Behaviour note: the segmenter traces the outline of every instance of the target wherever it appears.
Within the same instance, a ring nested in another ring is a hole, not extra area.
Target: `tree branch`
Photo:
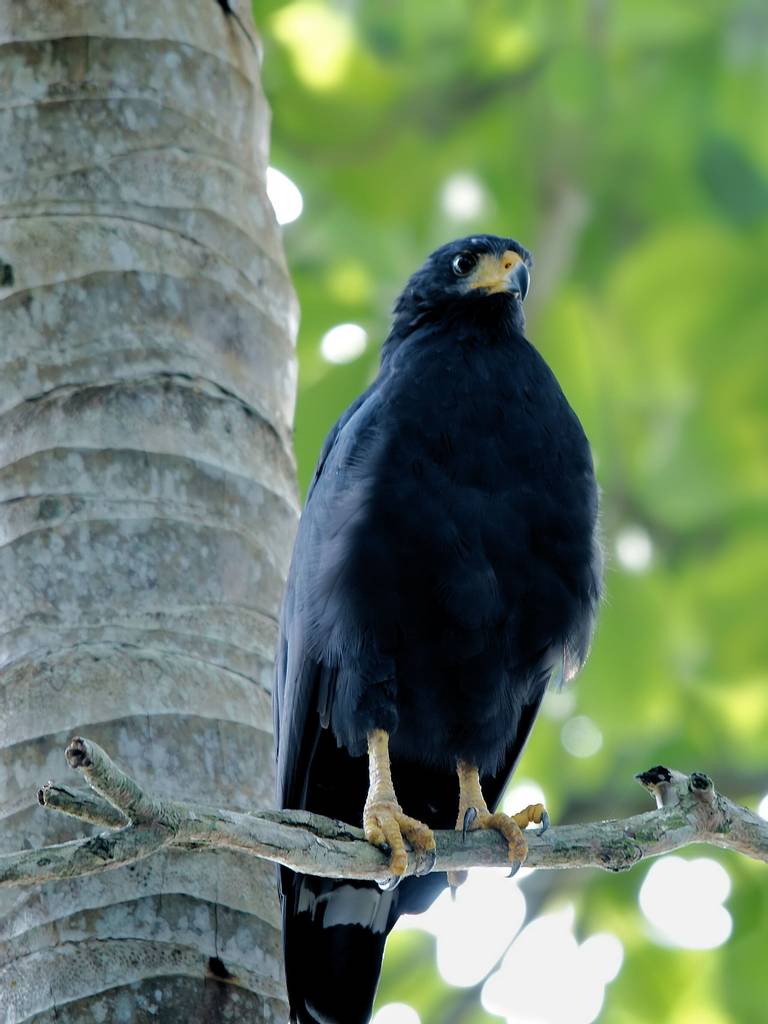
[[[26,850],[0,856],[0,886],[28,885],[88,874],[137,861],[166,846],[191,850],[215,847],[234,849],[287,866],[299,872],[330,877],[385,880],[389,877],[386,855],[366,842],[361,829],[305,811],[268,811],[240,813],[210,806],[159,799],[148,794],[95,743],[75,737],[66,750],[67,762],[83,774],[91,790],[80,791],[49,783],[37,794],[41,805],[114,830],[108,833],[34,850]],[[658,766],[635,777],[656,797],[657,809],[625,819],[553,827],[543,834],[529,830],[527,865],[542,868],[598,867],[613,871],[627,870],[642,860],[695,843],[708,843],[768,863],[768,821],[717,793],[709,777],[701,773],[684,774]],[[507,845],[496,832],[471,832],[465,842],[456,831],[438,831],[436,871],[458,871],[477,866],[507,866]],[[408,872],[420,869],[419,863],[411,857]]]

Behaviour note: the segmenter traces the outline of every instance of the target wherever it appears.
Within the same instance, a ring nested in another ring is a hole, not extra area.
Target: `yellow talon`
[[[427,872],[434,866],[436,851],[434,835],[428,826],[404,813],[396,798],[392,782],[388,746],[388,734],[382,730],[373,730],[368,737],[369,773],[370,786],[363,813],[363,826],[366,839],[373,845],[390,850],[390,872],[399,879],[407,870],[408,855],[405,845],[406,839],[414,852],[426,854]]]
[[[490,813],[483,796],[477,767],[460,760],[457,765],[460,789],[459,809],[456,828],[464,834],[469,830],[492,829],[499,831],[508,842],[510,864],[515,864],[514,873],[527,857],[528,845],[522,831],[529,823],[540,824],[542,833],[549,825],[549,817],[543,804],[533,804],[514,815],[508,815],[501,812]],[[448,872],[449,884],[453,890],[466,879],[466,872]]]
[[[525,829],[528,824],[541,824],[546,820],[548,826],[548,816],[543,804],[537,803],[528,806],[520,812],[516,813],[512,817],[521,829]]]

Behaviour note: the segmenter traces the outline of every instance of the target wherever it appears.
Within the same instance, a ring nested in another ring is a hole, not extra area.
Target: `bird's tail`
[[[343,881],[296,875],[284,870],[282,880],[283,902],[283,940],[286,977],[292,1024],[367,1024],[370,1018],[380,971],[386,937],[397,919],[397,891],[383,892],[372,882]]]

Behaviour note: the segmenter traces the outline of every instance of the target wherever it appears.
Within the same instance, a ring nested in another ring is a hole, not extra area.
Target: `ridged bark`
[[[45,812],[35,801],[40,779],[68,777],[61,752],[71,734],[85,731],[159,794],[241,809],[268,806],[272,797],[271,681],[275,620],[297,513],[290,431],[293,410],[295,303],[265,185],[268,121],[255,50],[240,26],[213,0],[98,0],[0,0],[0,816],[0,851],[38,846],[83,835],[83,823]],[[273,866],[224,850],[190,854],[171,850],[106,874],[0,894],[0,1022],[282,1022],[285,1011]]]

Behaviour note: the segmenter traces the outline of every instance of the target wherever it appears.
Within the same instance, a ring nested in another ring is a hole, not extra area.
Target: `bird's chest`
[[[561,552],[588,549],[591,527],[588,517],[573,512],[589,506],[591,473],[587,443],[552,374],[508,360],[468,366],[456,360],[414,374],[385,401],[379,449],[370,470],[372,482],[361,533],[366,559],[365,585],[376,587],[379,579],[395,579],[402,608],[414,594],[417,603],[435,602],[472,626],[505,618],[511,605],[526,598],[518,582],[524,578],[529,591],[537,586],[550,587],[550,568],[560,575],[571,570]]]
[[[560,391],[545,393],[525,376],[513,375],[502,362],[495,374],[493,364],[471,373],[461,372],[461,368],[449,363],[440,374],[427,375],[392,403],[392,428],[382,449],[376,475],[380,483],[378,493],[394,522],[400,512],[423,533],[430,533],[441,519],[447,519],[466,530],[478,525],[478,518],[499,522],[526,509],[532,515],[537,501],[549,495],[567,500],[573,484],[573,426],[562,414]]]
[[[542,605],[556,586],[574,587],[590,553],[593,480],[586,439],[551,373],[533,350],[523,350],[529,359],[448,360],[409,368],[410,373],[382,385],[375,423],[375,440],[365,462],[357,461],[357,470],[366,480],[355,518],[344,518],[350,536],[348,574],[357,606],[376,608],[375,621],[393,621],[393,634],[429,628],[441,643],[446,630],[478,632],[521,617],[520,609]]]

